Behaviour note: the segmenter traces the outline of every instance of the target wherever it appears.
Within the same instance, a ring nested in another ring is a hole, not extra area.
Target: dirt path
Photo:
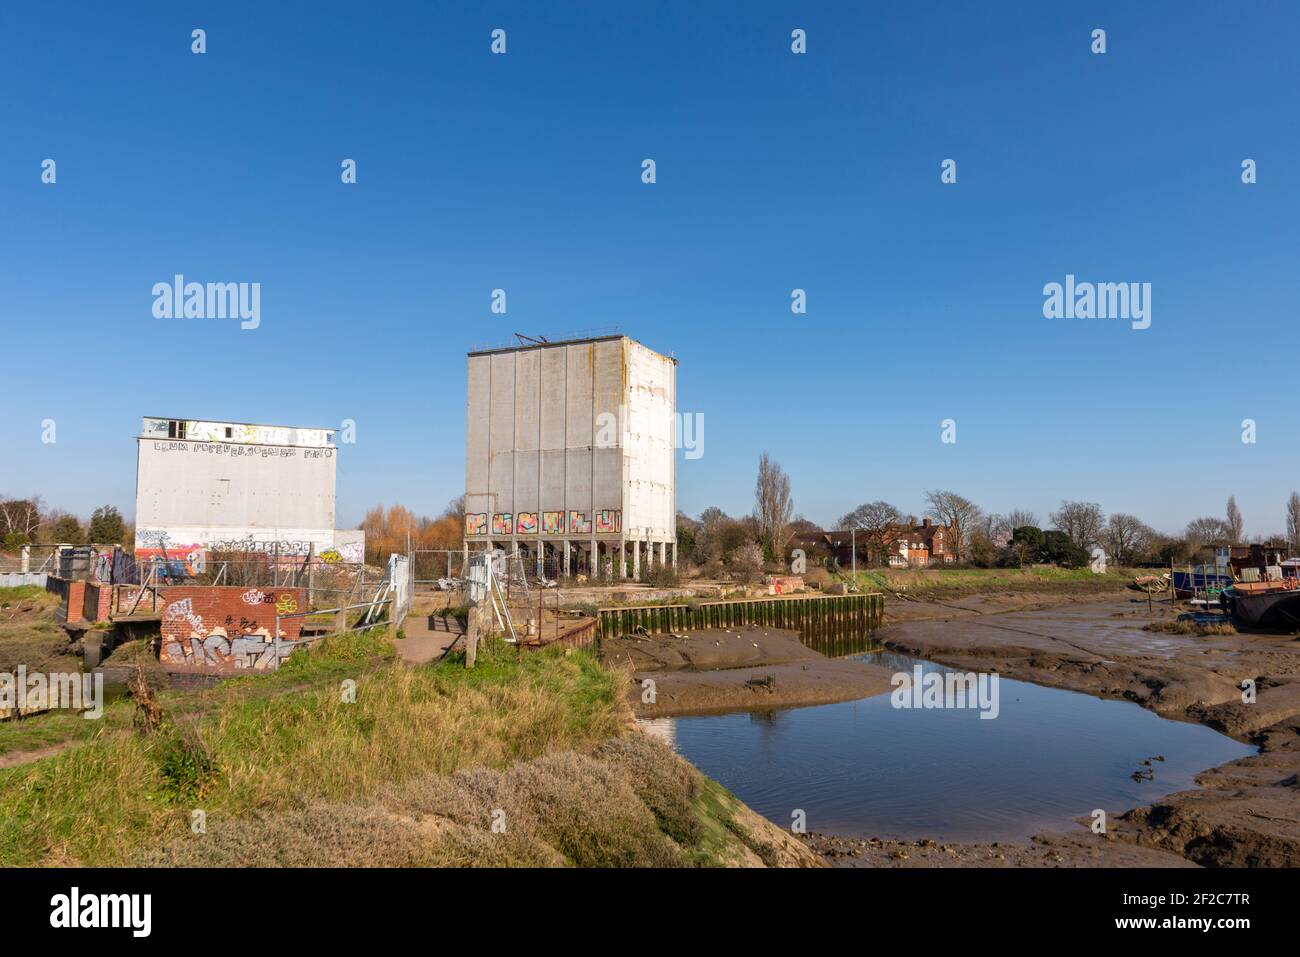
[[[0,754],[0,770],[18,766],[55,755],[77,744],[82,743],[82,739],[74,739],[56,743],[40,748],[22,751],[11,751]]]
[[[411,615],[402,625],[404,637],[393,644],[399,659],[408,664],[423,664],[439,659],[462,633],[432,628],[431,623],[432,615]]]

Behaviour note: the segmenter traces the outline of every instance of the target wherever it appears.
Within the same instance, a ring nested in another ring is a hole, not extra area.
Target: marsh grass
[[[1174,634],[1202,636],[1221,635],[1234,635],[1238,633],[1234,625],[1230,622],[1198,622],[1192,619],[1177,619],[1152,622],[1144,626],[1144,630],[1152,632]]]
[[[996,593],[1066,594],[1071,595],[1111,592],[1126,587],[1133,577],[1129,570],[1113,568],[1099,575],[1087,568],[1073,569],[1050,567],[1001,568],[950,568],[934,567],[921,569],[874,569],[858,572],[858,586],[861,590],[900,594],[921,599],[958,598],[977,594]]]
[[[161,696],[172,731],[151,736],[122,731],[120,722],[97,730],[88,740],[48,759],[0,771],[0,865],[70,862],[110,866],[123,863],[169,834],[188,833],[190,812],[199,800],[211,819],[296,809],[323,802],[365,802],[383,789],[429,774],[446,775],[470,766],[500,768],[556,750],[586,750],[626,729],[627,716],[616,677],[585,654],[555,649],[518,656],[508,646],[491,642],[480,651],[477,668],[469,672],[455,656],[433,666],[410,668],[393,661],[391,642],[374,632],[336,637],[290,657],[277,674],[236,678],[204,692]],[[345,702],[341,684],[346,677],[356,682],[356,703]],[[191,742],[178,744],[179,726],[187,720]]]

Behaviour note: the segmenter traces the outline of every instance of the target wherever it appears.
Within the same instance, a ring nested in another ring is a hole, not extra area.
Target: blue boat
[[[1174,568],[1173,573],[1173,586],[1177,598],[1191,598],[1197,593],[1204,593],[1208,591],[1221,591],[1233,583],[1233,577],[1225,567],[1212,565],[1200,565],[1181,570]]]

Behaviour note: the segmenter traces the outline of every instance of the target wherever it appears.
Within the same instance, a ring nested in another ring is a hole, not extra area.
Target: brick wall
[[[66,595],[63,610],[63,616],[66,623],[74,623],[84,619],[85,592],[87,582],[83,580],[71,580],[66,582]]]
[[[83,583],[84,587],[84,596],[82,606],[82,617],[89,621],[98,621],[107,620],[111,611],[112,585],[88,581]]]
[[[276,615],[306,610],[306,588],[261,589],[238,586],[178,586],[164,588],[165,601],[162,607],[160,661],[169,672],[220,675],[277,669],[281,661],[301,644],[301,618],[282,620],[278,637],[274,634]]]

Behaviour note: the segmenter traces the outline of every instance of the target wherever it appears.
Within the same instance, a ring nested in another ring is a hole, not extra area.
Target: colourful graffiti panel
[[[537,533],[538,527],[538,518],[537,513],[525,512],[520,512],[517,517],[517,533],[521,535],[532,535]]]
[[[542,528],[543,534],[554,535],[564,534],[564,515],[563,511],[546,511],[542,513]]]
[[[570,511],[570,533],[575,534],[589,534],[591,531],[591,522],[584,511]]]
[[[486,534],[488,525],[487,513],[466,513],[466,536],[473,536],[482,535]]]
[[[206,569],[206,548],[200,544],[170,546],[166,548],[137,548],[134,553],[138,564],[158,563],[165,564],[167,574],[180,577],[190,577],[203,574]]]
[[[492,520],[492,534],[495,536],[509,536],[513,534],[513,513],[494,513]]]
[[[300,588],[261,589],[225,586],[182,586],[168,588],[160,626],[161,634],[160,661],[169,672],[191,672],[205,674],[228,674],[248,670],[258,671],[275,670],[292,651],[304,644],[301,635],[302,618],[282,618],[276,635],[277,615],[292,615],[304,608],[307,590]]]
[[[602,509],[597,512],[596,524],[598,533],[616,533],[620,531],[621,527],[621,511],[617,509]]]

